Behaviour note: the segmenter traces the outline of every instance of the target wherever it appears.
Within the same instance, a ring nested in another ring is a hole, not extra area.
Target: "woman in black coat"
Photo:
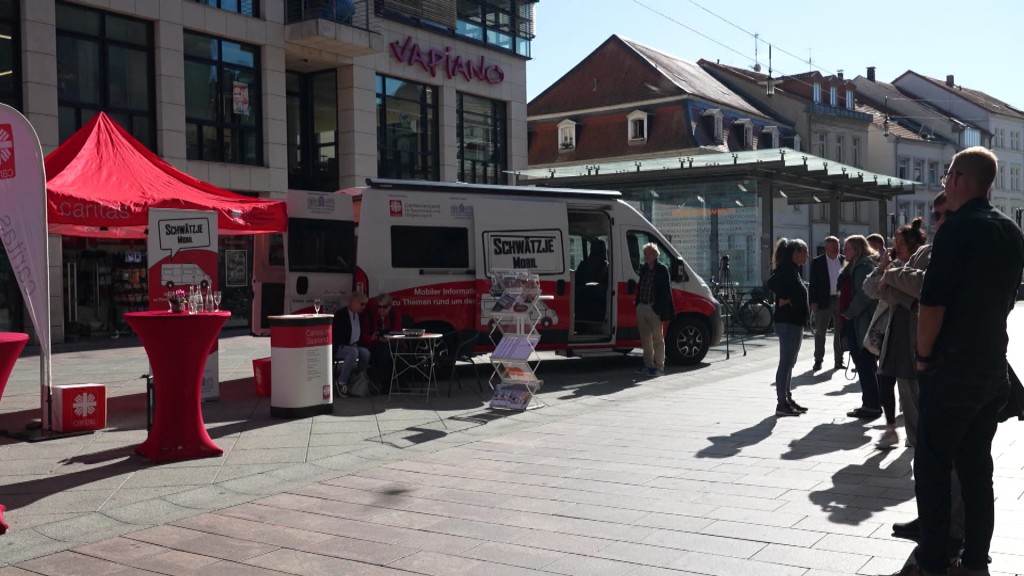
[[[779,341],[780,358],[776,376],[777,403],[776,416],[797,416],[808,411],[793,400],[791,390],[792,370],[796,363],[802,342],[804,327],[809,319],[808,292],[800,273],[808,258],[808,249],[806,243],[799,239],[788,240],[784,238],[778,242],[773,259],[774,271],[767,283],[768,287],[775,295],[774,325]]]

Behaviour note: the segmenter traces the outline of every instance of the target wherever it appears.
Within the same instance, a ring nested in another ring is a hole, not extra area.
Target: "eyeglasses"
[[[943,175],[940,180],[940,184],[944,187],[946,184],[950,176],[954,174],[959,175],[964,174],[958,170],[951,170]]]

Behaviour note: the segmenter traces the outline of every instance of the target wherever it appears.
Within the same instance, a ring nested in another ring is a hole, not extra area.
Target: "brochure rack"
[[[537,304],[543,297],[540,292],[539,276],[523,270],[493,270],[490,295],[494,298],[493,305],[483,310],[491,320],[490,337],[496,348],[489,357],[494,370],[489,382],[494,392],[489,406],[494,409],[525,410],[543,405],[535,395],[544,382],[535,375],[540,360],[534,349],[541,338],[536,328],[541,316]]]

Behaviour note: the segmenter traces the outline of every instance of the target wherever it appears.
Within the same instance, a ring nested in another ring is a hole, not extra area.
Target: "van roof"
[[[528,196],[550,198],[566,197],[613,200],[621,198],[621,193],[617,191],[576,189],[564,188],[545,188],[533,186],[517,186],[438,182],[432,181],[367,178],[366,183],[369,188],[388,189],[402,189],[429,192],[462,193]]]

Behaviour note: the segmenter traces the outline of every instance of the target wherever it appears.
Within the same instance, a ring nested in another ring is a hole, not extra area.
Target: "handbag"
[[[883,345],[888,324],[891,313],[890,307],[885,301],[880,301],[876,307],[863,342],[863,347],[874,355],[879,357]]]
[[[354,374],[348,386],[348,395],[351,397],[365,397],[370,395],[371,385],[370,379],[365,370],[361,370],[356,374]]]

